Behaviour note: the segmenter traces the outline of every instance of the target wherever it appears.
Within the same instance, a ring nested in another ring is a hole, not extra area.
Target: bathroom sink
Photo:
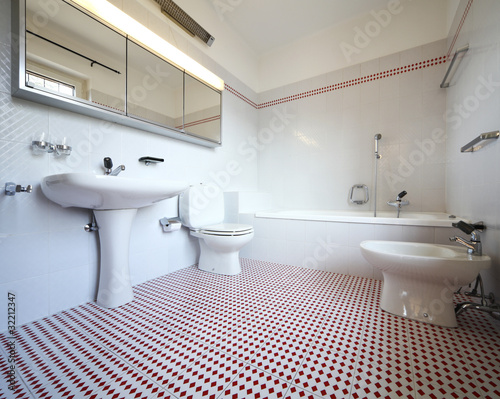
[[[90,173],[64,173],[47,176],[42,180],[41,188],[46,197],[64,207],[76,207],[99,210],[136,209],[151,205],[162,200],[176,196],[185,190],[189,185],[183,181],[155,179],[147,179],[105,175],[97,175]]]
[[[41,188],[46,197],[64,207],[79,207],[93,210],[98,230],[100,245],[100,262],[99,285],[97,297],[97,305],[109,308],[114,308],[125,305],[134,299],[129,267],[129,247],[132,224],[138,209],[172,197],[176,196],[188,188],[188,184],[180,181],[156,179],[145,179],[106,175],[97,175],[89,173],[64,173],[47,176],[42,181]]]

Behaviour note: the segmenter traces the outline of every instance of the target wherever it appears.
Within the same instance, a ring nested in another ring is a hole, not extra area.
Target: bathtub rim
[[[441,218],[427,219],[386,217],[376,217],[365,215],[364,214],[371,211],[359,211],[364,216],[344,215],[340,213],[351,212],[355,213],[357,211],[345,210],[311,210],[291,209],[287,210],[279,209],[274,210],[258,211],[253,215],[257,218],[311,221],[335,222],[346,223],[373,224],[407,226],[442,227],[452,227],[452,223],[456,223],[460,220],[470,223],[467,219],[458,217],[444,212],[407,212],[412,214],[416,213],[430,215],[441,216]],[[335,215],[333,212],[338,212],[341,214]],[[314,214],[308,214],[308,212],[314,212]],[[325,214],[317,214],[321,212],[325,212]]]

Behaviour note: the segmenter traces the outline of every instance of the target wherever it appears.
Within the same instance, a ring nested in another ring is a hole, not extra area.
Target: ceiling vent
[[[175,3],[171,0],[155,0],[161,7],[162,13],[168,17],[180,26],[190,34],[198,37],[210,47],[213,43],[215,38],[211,35],[185,12]]]

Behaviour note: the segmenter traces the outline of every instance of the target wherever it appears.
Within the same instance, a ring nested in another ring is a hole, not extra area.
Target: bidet
[[[432,324],[448,327],[457,327],[453,299],[453,295],[460,287],[469,283],[477,276],[480,270],[490,268],[491,258],[487,256],[473,256],[467,253],[466,248],[444,245],[422,243],[387,241],[365,241],[360,244],[361,252],[365,259],[375,267],[382,271],[384,282],[380,305],[383,310],[395,315]]]

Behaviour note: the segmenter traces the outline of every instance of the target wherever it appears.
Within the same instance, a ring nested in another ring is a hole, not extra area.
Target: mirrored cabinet
[[[129,40],[127,44],[128,51],[127,86],[127,113],[131,117],[148,121],[159,125],[173,127],[177,129],[183,129],[184,79],[184,72],[137,44]]]
[[[221,102],[223,83],[219,78],[216,87],[196,75],[197,70],[218,78],[181,53],[183,57],[194,64],[194,73],[174,63],[147,43],[142,42],[103,18],[81,7],[78,1],[60,0],[51,0],[50,4],[36,0],[14,0],[12,8],[13,43],[12,68],[12,92],[14,96],[175,138],[211,147],[221,145]],[[133,20],[139,28],[145,30],[147,39],[157,36]],[[122,11],[111,9],[113,16]],[[101,5],[108,2],[101,0]]]

